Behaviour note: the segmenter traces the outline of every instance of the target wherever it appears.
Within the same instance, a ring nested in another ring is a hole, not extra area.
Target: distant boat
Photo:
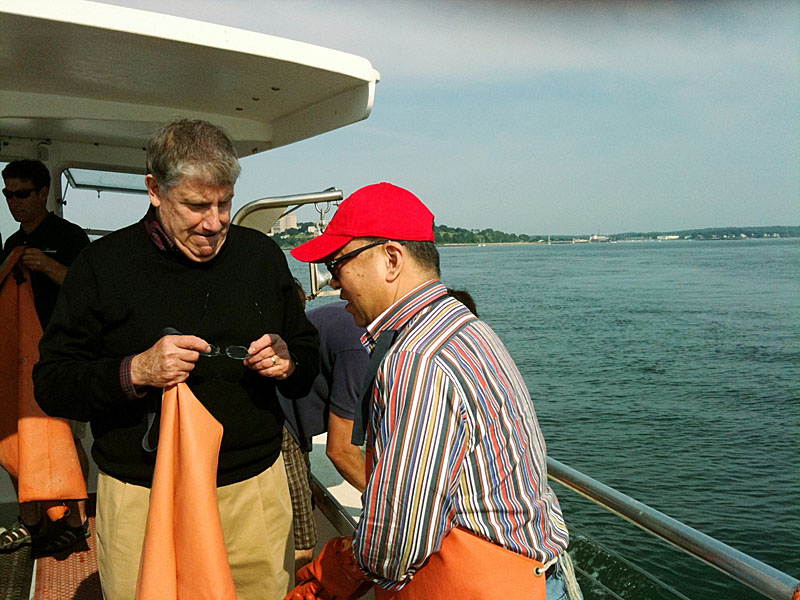
[[[610,242],[609,237],[603,235],[595,234],[591,236],[590,235],[589,242]]]

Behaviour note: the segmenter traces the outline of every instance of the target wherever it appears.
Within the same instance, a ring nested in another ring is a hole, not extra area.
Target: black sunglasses
[[[37,192],[39,190],[37,188],[33,188],[22,190],[11,191],[6,188],[3,188],[2,192],[6,199],[16,198],[19,199],[25,199],[29,197],[33,192]]]
[[[368,249],[373,247],[391,242],[392,240],[387,239],[385,240],[379,240],[363,246],[356,249],[328,262],[325,262],[325,266],[333,278],[338,278],[337,272],[342,263],[354,257]],[[403,246],[405,241],[395,241]]]

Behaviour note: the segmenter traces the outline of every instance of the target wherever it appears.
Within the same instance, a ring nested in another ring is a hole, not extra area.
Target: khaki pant
[[[294,547],[292,532],[292,511],[283,460],[280,456],[274,465],[256,477],[234,484],[218,488],[218,500],[224,538],[238,600],[267,600],[282,599],[289,591],[293,573]],[[101,472],[98,478],[96,529],[99,572],[105,600],[134,600],[149,503],[150,489],[125,483]]]

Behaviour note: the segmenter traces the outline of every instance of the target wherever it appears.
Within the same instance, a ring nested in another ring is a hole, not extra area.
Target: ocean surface
[[[480,316],[498,332],[526,379],[552,457],[799,579],[800,576],[800,239],[771,239],[759,240],[441,247],[442,279],[450,287],[467,289],[475,298]],[[618,564],[629,561],[674,589],[662,597],[702,599],[755,598],[762,597],[553,482],[576,541],[576,563],[583,570],[599,576],[619,597],[596,587],[586,597],[662,598],[640,578],[615,573]],[[304,273],[300,264],[292,261],[295,274]]]

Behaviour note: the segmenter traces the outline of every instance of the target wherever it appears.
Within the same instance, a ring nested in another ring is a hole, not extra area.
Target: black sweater
[[[227,485],[252,477],[270,466],[279,456],[283,416],[276,397],[276,385],[285,397],[300,398],[308,392],[318,369],[318,343],[316,331],[306,318],[282,252],[270,238],[254,230],[231,226],[224,245],[213,259],[202,264],[191,261],[176,250],[159,250],[150,238],[142,221],[92,243],[71,266],[40,348],[40,360],[34,369],[35,396],[44,411],[50,415],[90,422],[95,442],[91,452],[100,470],[129,483],[150,486],[156,456],[141,449],[148,410],[158,409],[162,390],[149,388],[145,398],[130,400],[124,393],[119,379],[122,359],[152,347],[165,327],[172,327],[183,333],[194,334],[223,349],[230,345],[247,346],[266,332],[281,335],[298,363],[291,377],[279,382],[248,370],[242,362],[226,357],[200,358],[186,384],[224,428],[218,471],[218,485]]]

